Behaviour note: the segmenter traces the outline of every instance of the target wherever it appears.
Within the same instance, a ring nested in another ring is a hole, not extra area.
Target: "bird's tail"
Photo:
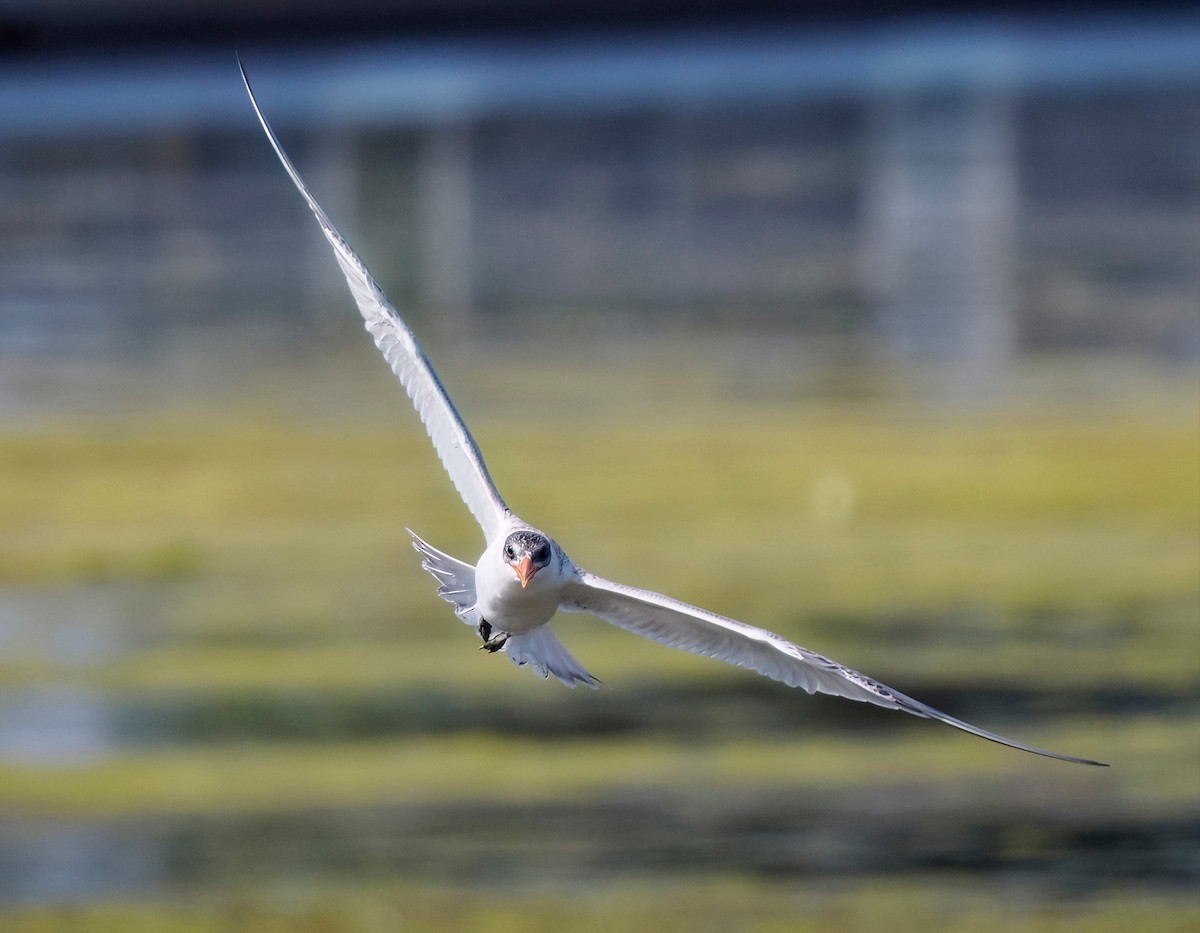
[[[511,660],[519,666],[529,666],[544,679],[552,674],[571,689],[580,684],[596,689],[602,682],[584,669],[546,624],[538,627],[524,634],[510,635],[505,643],[505,650]]]

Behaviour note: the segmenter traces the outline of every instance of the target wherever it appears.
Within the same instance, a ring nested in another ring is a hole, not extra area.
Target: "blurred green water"
[[[609,690],[571,693],[476,651],[471,635],[437,601],[406,544],[405,524],[469,557],[477,534],[392,385],[355,365],[308,366],[301,386],[284,366],[222,392],[99,414],[14,420],[0,439],[0,604],[3,627],[0,805],[8,826],[0,853],[1,894],[15,904],[85,902],[83,912],[13,906],[3,921],[20,930],[73,923],[153,928],[428,928],[529,929],[579,911],[578,924],[636,928],[736,915],[746,928],[798,928],[798,910],[824,929],[863,929],[897,915],[977,928],[1103,928],[1123,920],[1161,929],[1197,916],[1190,886],[1200,866],[1200,579],[1200,444],[1194,376],[1125,379],[1122,391],[1087,400],[1059,392],[1053,405],[1022,395],[981,408],[944,409],[873,393],[856,398],[729,391],[731,376],[670,376],[669,361],[633,368],[610,398],[596,398],[606,367],[578,365],[553,377],[564,389],[556,410],[520,417],[486,399],[494,375],[476,361],[459,371],[468,414],[505,496],[524,516],[552,530],[583,565],[760,623],[990,729],[1114,763],[1106,773],[1042,761],[894,714],[800,693],[573,618],[560,631]],[[355,406],[384,386],[387,416]]]

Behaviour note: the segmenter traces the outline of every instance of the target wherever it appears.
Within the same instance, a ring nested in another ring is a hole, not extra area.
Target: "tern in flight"
[[[457,616],[477,631],[487,652],[504,651],[516,665],[530,667],[545,679],[551,674],[571,688],[578,684],[594,687],[601,683],[573,658],[548,625],[557,611],[584,612],[659,643],[757,671],[787,685],[866,702],[940,722],[1002,745],[1064,761],[1093,765],[1103,763],[1043,750],[984,730],[947,715],[832,660],[767,631],[657,593],[605,580],[578,567],[553,538],[524,522],[509,509],[494,486],[479,449],[415,337],[368,270],[323,211],[289,159],[255,99],[243,67],[242,77],[253,108],[279,160],[315,217],[340,266],[370,334],[410,398],[452,483],[482,529],[487,545],[474,565],[452,558],[410,532],[425,569],[438,581],[438,596],[451,603]]]

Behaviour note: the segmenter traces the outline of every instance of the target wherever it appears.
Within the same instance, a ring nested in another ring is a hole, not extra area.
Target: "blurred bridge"
[[[1002,366],[1018,349],[1109,346],[1200,359],[1200,16],[1080,20],[1006,26],[968,21],[832,32],[751,31],[518,41],[467,41],[241,49],[262,104],[319,197],[399,303],[449,330],[477,332],[575,313],[597,315],[623,329],[677,320],[794,329],[880,349],[895,358],[958,361],[980,371]],[[14,61],[0,66],[0,213],[0,354],[60,348],[66,334],[88,350],[98,341],[152,340],[162,329],[259,315],[342,314],[343,296],[325,250],[262,141],[241,90],[232,49],[165,55],[144,53]]]

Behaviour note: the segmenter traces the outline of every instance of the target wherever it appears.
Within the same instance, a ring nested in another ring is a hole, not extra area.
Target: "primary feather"
[[[292,164],[258,105],[244,68],[239,60],[242,78],[256,115],[282,165],[314,215],[332,248],[368,330],[385,359],[407,392],[449,477],[490,542],[504,528],[509,512],[494,485],[477,445],[441,384],[419,342],[357,255],[328,218]]]

